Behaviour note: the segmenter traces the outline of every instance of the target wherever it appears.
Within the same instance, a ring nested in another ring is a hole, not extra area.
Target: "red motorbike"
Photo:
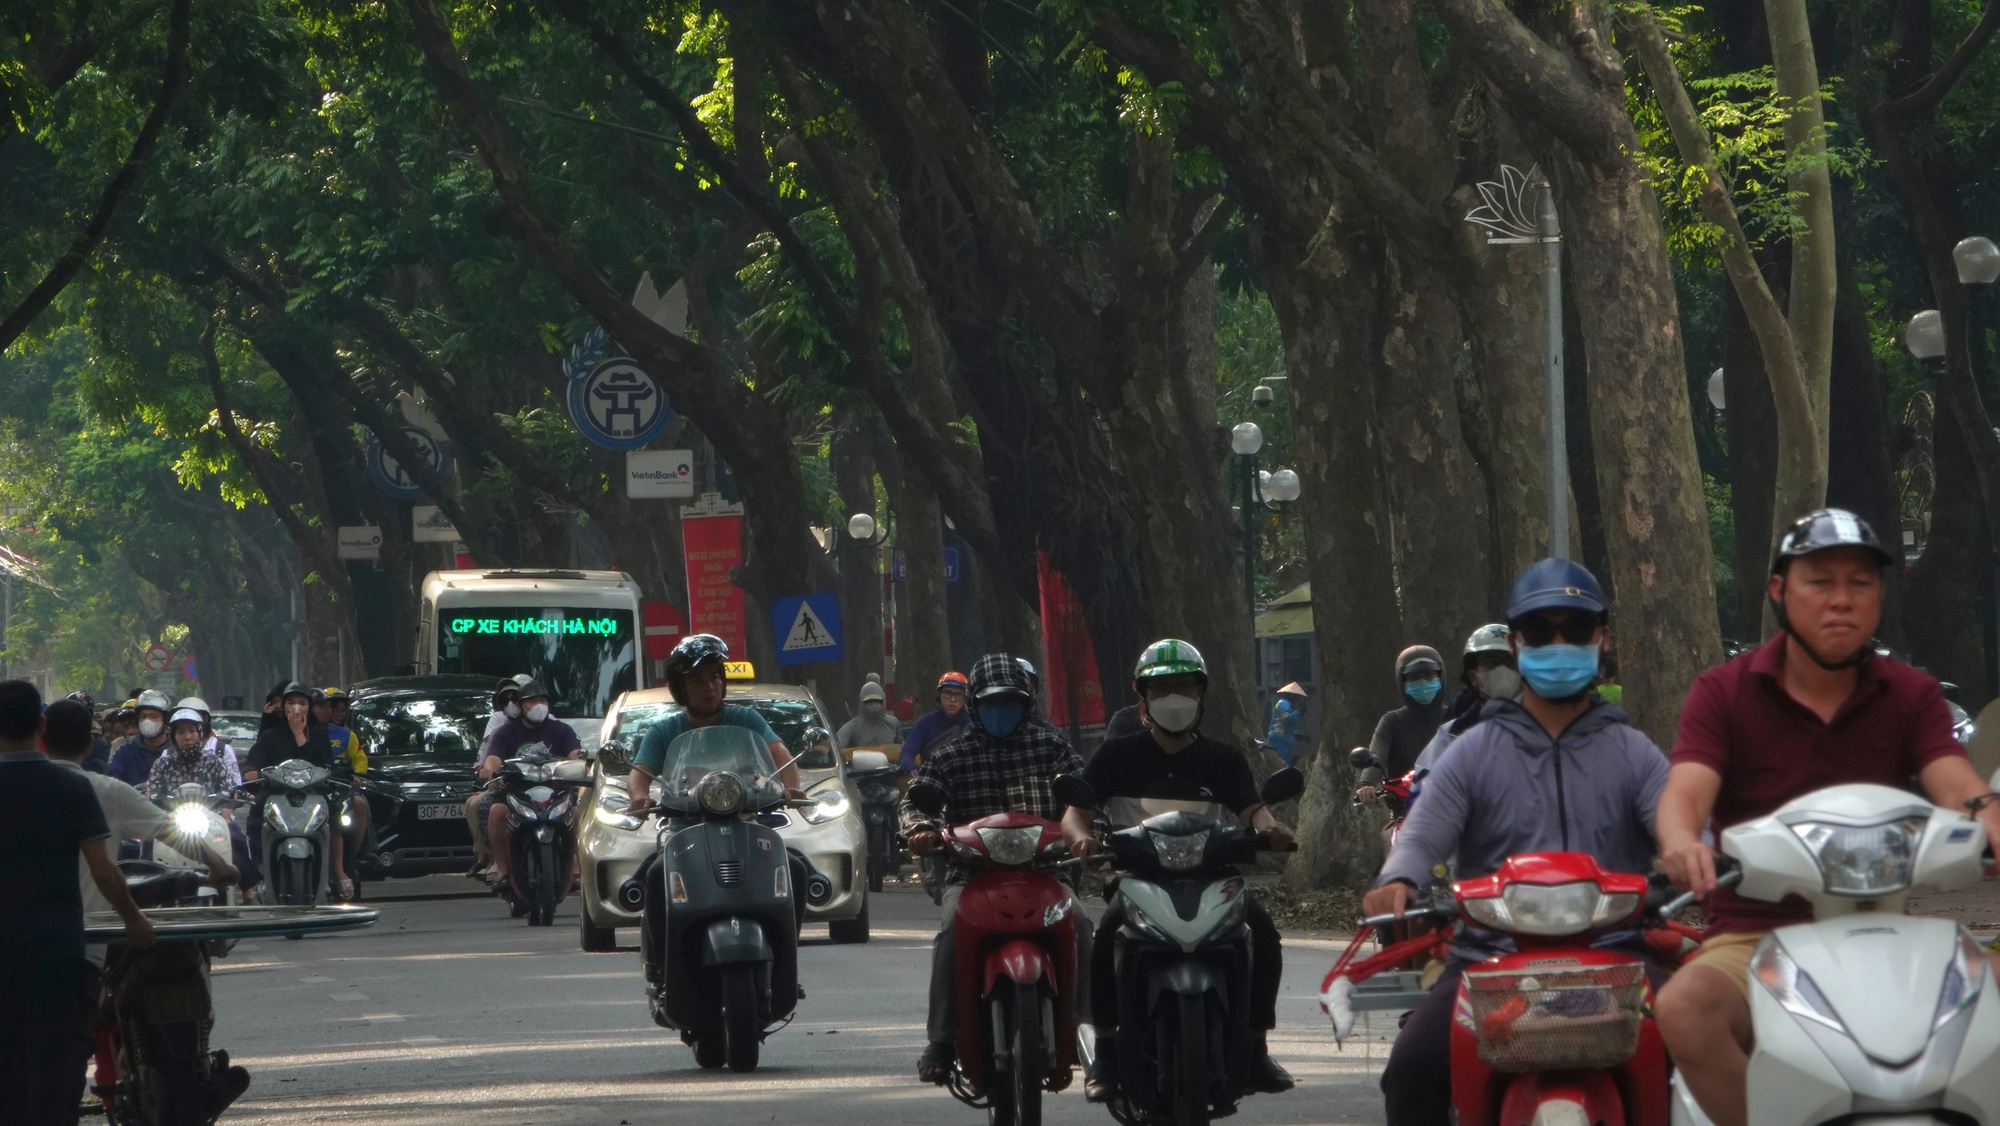
[[[1414,769],[1397,778],[1385,778],[1373,784],[1373,798],[1389,810],[1391,818],[1381,831],[1385,854],[1393,848],[1427,769]],[[1405,917],[1377,928],[1378,940],[1386,947],[1432,932],[1436,927],[1428,920]],[[1376,765],[1368,747],[1358,746],[1350,750],[1350,763],[1357,771],[1366,771]],[[1394,969],[1422,971],[1430,954],[1427,948],[1413,954]],[[1358,793],[1350,802],[1355,806],[1365,804]]]
[[[945,833],[945,849],[959,866],[978,870],[961,891],[956,908],[957,1063],[948,1089],[964,1104],[988,1111],[991,1126],[1040,1126],[1042,1091],[1062,1091],[1071,1082],[1077,1030],[1076,928],[1082,911],[1071,889],[1052,873],[1074,862],[1061,860],[1062,838],[1056,823],[1025,814],[1007,813],[987,817]],[[918,785],[908,795],[913,806],[933,816],[943,808],[942,795]]]
[[[1608,1126],[1667,1126],[1669,1111],[1668,1062],[1651,1015],[1651,995],[1642,960],[1627,952],[1591,948],[1594,935],[1646,924],[1648,948],[1669,967],[1692,945],[1692,929],[1658,918],[1679,909],[1671,889],[1645,876],[1603,871],[1587,853],[1538,853],[1513,857],[1491,876],[1454,884],[1453,904],[1413,909],[1406,916],[1441,920],[1441,929],[1356,960],[1368,928],[1395,920],[1390,915],[1369,919],[1323,983],[1321,1001],[1340,1039],[1352,1030],[1354,984],[1425,951],[1442,957],[1454,919],[1511,935],[1518,950],[1469,967],[1461,978],[1451,1036],[1452,1098],[1459,1126],[1544,1126],[1569,1122]]]

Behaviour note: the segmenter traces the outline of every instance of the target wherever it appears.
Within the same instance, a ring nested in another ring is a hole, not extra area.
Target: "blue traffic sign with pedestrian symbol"
[[[843,654],[839,600],[836,592],[779,599],[772,604],[771,614],[774,642],[780,667],[840,660]]]
[[[569,379],[566,400],[571,419],[586,440],[612,450],[642,449],[654,440],[674,417],[664,392],[655,379],[631,357],[618,352],[615,344],[601,328],[596,328],[573,349],[564,366]]]

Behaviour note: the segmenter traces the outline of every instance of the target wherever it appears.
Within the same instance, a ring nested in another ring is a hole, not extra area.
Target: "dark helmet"
[[[1884,546],[1871,526],[1856,514],[1844,509],[1826,508],[1809,513],[1795,521],[1779,539],[1771,570],[1773,574],[1784,574],[1793,559],[1822,551],[1840,548],[1860,548],[1872,555],[1883,568],[1893,565],[1896,559]]]
[[[518,699],[523,700],[537,698],[548,699],[550,695],[549,690],[538,681],[531,679],[519,686]]]
[[[497,710],[503,707],[509,699],[517,699],[519,695],[519,685],[517,681],[510,677],[499,680],[493,693],[492,706]]]
[[[312,704],[317,705],[328,703],[328,698],[324,690],[316,686],[307,688],[307,693]]]
[[[677,701],[682,698],[685,677],[706,663],[726,664],[730,659],[725,641],[711,634],[695,634],[685,638],[676,645],[666,663],[665,680],[670,692]]]
[[[76,691],[67,695],[65,699],[81,704],[86,709],[94,712],[94,703],[89,693],[82,691]]]
[[[282,698],[289,698],[295,695],[306,698],[309,702],[314,700],[314,693],[318,690],[310,688],[299,682],[293,681],[285,684],[278,694]]]
[[[1547,558],[1531,565],[1522,572],[1510,590],[1505,616],[1511,622],[1541,610],[1560,608],[1577,610],[1604,616],[1607,611],[1605,596],[1595,577],[1583,566],[1567,559]]]

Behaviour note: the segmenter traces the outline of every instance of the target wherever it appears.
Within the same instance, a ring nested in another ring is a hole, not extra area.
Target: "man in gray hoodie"
[[[1483,722],[1469,729],[1441,756],[1363,907],[1368,915],[1400,913],[1429,878],[1433,866],[1456,854],[1459,879],[1488,876],[1513,855],[1549,851],[1588,852],[1607,870],[1644,874],[1655,858],[1654,818],[1668,763],[1657,747],[1591,689],[1600,651],[1610,638],[1602,590],[1588,570],[1568,560],[1546,559],[1524,570],[1510,594],[1507,618],[1523,684],[1520,700],[1491,700],[1482,707]],[[1461,924],[1444,974],[1403,1025],[1381,1081],[1389,1126],[1444,1126],[1451,1118],[1449,1034],[1460,976],[1467,966],[1511,948],[1507,936]],[[1601,936],[1597,943],[1644,951],[1635,930]]]

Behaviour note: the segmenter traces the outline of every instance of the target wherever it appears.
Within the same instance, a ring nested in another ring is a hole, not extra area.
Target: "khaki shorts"
[[[1715,935],[1703,941],[1695,955],[1686,965],[1693,966],[1707,966],[1724,974],[1741,990],[1747,1000],[1749,996],[1748,976],[1750,964],[1755,948],[1767,932],[1744,932]]]

